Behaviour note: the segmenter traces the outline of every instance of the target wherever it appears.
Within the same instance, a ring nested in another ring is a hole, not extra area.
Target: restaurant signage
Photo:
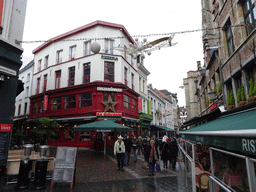
[[[97,87],[97,91],[103,91],[116,92],[122,92],[122,89],[118,88],[108,87]]]
[[[12,124],[0,124],[0,132],[11,132],[12,128]]]
[[[101,58],[103,59],[114,60],[118,60],[118,57],[115,57],[106,55],[102,55]]]
[[[97,111],[96,116],[122,116],[122,113],[118,113],[104,112],[98,112]]]
[[[43,110],[46,111],[47,110],[48,100],[48,95],[44,95],[44,105]]]

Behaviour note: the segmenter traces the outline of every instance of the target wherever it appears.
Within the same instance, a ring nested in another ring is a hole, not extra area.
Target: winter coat
[[[148,151],[151,149],[150,142],[151,141],[146,141],[145,144],[144,148],[144,152],[145,160],[147,161],[149,157],[148,155]]]
[[[137,139],[133,139],[132,142],[132,146],[133,150],[139,149],[138,148],[139,144]]]
[[[152,148],[151,145],[148,147],[147,154],[147,162],[149,162],[150,153]],[[155,147],[157,157],[154,157],[153,162],[154,165],[158,159],[159,161],[159,156],[158,151]]]
[[[132,142],[131,138],[127,139],[127,137],[124,141],[125,146],[125,150],[126,152],[130,152],[132,147]]]
[[[168,160],[168,149],[169,151],[168,143],[164,142],[162,142],[159,147],[160,154],[161,158],[161,160]]]
[[[119,144],[119,141],[117,140],[114,145],[114,153],[116,156],[116,153],[125,153],[125,146],[123,141],[122,140]]]
[[[169,152],[170,150],[169,155],[171,157],[177,157],[178,155],[178,146],[176,141],[173,141],[169,143]]]

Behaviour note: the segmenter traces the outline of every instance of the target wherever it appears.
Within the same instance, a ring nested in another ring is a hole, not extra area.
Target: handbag
[[[155,165],[156,171],[161,171],[160,165],[158,163]]]

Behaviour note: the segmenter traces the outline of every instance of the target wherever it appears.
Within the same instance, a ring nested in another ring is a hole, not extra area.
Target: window
[[[235,49],[233,40],[232,29],[230,20],[229,19],[224,28],[226,35],[227,44],[229,56],[233,53]]]
[[[139,77],[139,89],[141,92],[141,77]]]
[[[60,88],[60,81],[61,75],[61,71],[59,70],[60,71],[56,71],[55,74],[55,87],[56,89]]]
[[[75,67],[70,67],[69,70],[69,75],[68,86],[70,86],[74,85],[75,77]]]
[[[88,41],[84,43],[84,55],[87,56],[85,55],[90,55],[91,53],[91,41]]]
[[[27,86],[26,89],[26,97],[30,96],[29,95],[29,86]]]
[[[115,94],[110,92],[103,92],[103,101],[108,101],[109,96],[111,96],[113,102],[114,100],[115,102]]]
[[[33,106],[33,110],[34,114],[37,114],[39,112],[38,107],[38,102],[35,102]]]
[[[27,76],[27,82],[31,81],[30,80],[30,73],[28,73]]]
[[[107,81],[114,82],[114,64],[113,62],[109,62],[105,61],[104,72],[104,81]]]
[[[109,39],[105,39],[105,53],[112,54],[113,54],[113,48],[114,40]]]
[[[79,97],[79,107],[84,107],[93,105],[92,104],[92,93],[83,93],[85,94],[80,94]]]
[[[123,95],[123,105],[125,108],[129,108],[129,97],[127,95]]]
[[[135,99],[131,99],[131,109],[136,111],[136,109],[137,103]],[[145,106],[145,101],[144,99],[143,106],[144,104],[143,109]],[[145,111],[144,110],[144,112],[145,112]]]
[[[38,72],[42,71],[41,70],[42,59],[41,58],[38,62]]]
[[[47,88],[47,75],[48,74],[44,75],[44,81],[43,88],[43,92],[45,92]]]
[[[131,76],[132,86],[133,91],[134,89],[134,74],[132,72]]]
[[[44,64],[44,68],[47,68],[48,66],[49,55],[48,55],[46,56],[45,57]]]
[[[247,37],[253,30],[254,28],[255,30],[256,24],[256,10],[254,2],[253,1],[255,0],[244,0],[242,4],[243,11],[244,15],[244,18],[246,27]]]
[[[143,92],[145,92],[145,80],[143,80]]]
[[[39,111],[40,113],[43,112],[44,101],[40,101],[39,104]]]
[[[128,82],[127,77],[128,70],[125,66],[124,71],[124,81],[126,86],[128,86]]]
[[[134,63],[134,59],[132,54],[131,56],[131,64],[133,67]]]
[[[75,58],[76,50],[76,46],[72,46],[71,48],[70,46],[70,58],[71,60]]]
[[[58,98],[53,98],[51,101],[51,110],[54,110],[61,109],[61,97],[56,97]]]
[[[20,116],[21,112],[21,103],[18,107],[18,116]]]
[[[57,64],[62,62],[62,56],[63,50],[59,50],[58,52],[57,50],[56,61]]]
[[[38,94],[40,91],[40,78],[41,77],[37,78],[37,86],[36,93]]]
[[[27,112],[27,101],[24,106],[24,114],[28,113]]]
[[[90,63],[86,63],[85,65],[84,63],[84,70],[83,83],[86,83],[90,82]]]
[[[71,96],[66,96],[64,100],[65,104],[65,109],[72,108],[76,108],[76,95],[69,95]]]

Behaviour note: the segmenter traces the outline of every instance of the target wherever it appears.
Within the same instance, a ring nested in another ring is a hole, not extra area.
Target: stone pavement
[[[77,162],[75,178],[76,179],[75,184],[72,190],[69,189],[69,185],[65,184],[58,183],[53,189],[50,189],[50,181],[47,181],[46,189],[40,191],[50,191],[63,192],[67,191],[82,192],[97,192],[99,191],[106,192],[110,191],[115,192],[123,192],[127,191],[131,192],[135,191],[141,192],[160,191],[158,192],[171,191],[177,192],[180,191],[186,191],[182,183],[182,178],[180,173],[179,175],[179,165],[177,162],[177,168],[174,170],[170,168],[164,169],[160,172],[156,172],[156,176],[148,176],[148,169],[143,168],[144,166],[144,158],[142,154],[138,156],[138,161],[135,163],[133,160],[133,155],[131,155],[131,161],[129,166],[124,168],[125,171],[117,171],[116,159],[111,149],[108,151],[106,156],[104,156],[103,152],[79,148],[77,155]],[[4,191],[15,191],[14,185],[9,185],[5,187]],[[26,190],[16,190],[19,191],[29,192],[32,191],[39,191],[37,190],[28,189]],[[162,166],[162,162],[161,160],[161,168]]]

